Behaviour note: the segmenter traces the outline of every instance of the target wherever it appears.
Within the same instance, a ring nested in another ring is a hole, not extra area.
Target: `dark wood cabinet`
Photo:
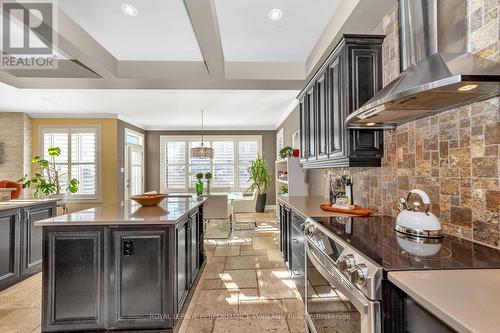
[[[291,251],[290,244],[290,208],[283,204],[280,204],[280,249],[285,262],[288,267],[290,267],[290,261],[291,257],[290,255]]]
[[[6,210],[0,211],[0,290],[4,289],[16,282],[19,278],[19,252],[20,222],[20,212],[17,208],[13,210]]]
[[[56,202],[50,203],[36,203],[30,206],[10,209],[0,211],[0,291],[5,289],[42,270],[42,229],[33,225],[34,222],[56,216]]]
[[[189,253],[190,265],[189,263],[190,287],[194,284],[198,271],[199,267],[198,245],[200,241],[199,235],[199,231],[197,213],[195,213],[190,216],[189,224],[190,230],[190,246]]]
[[[32,274],[40,271],[42,262],[42,228],[33,226],[34,222],[50,218],[56,215],[56,206],[51,204],[49,205],[44,205],[34,206],[22,209],[21,234],[21,274]]]
[[[104,228],[95,229],[81,228],[77,231],[69,231],[64,228],[55,228],[45,233],[44,257],[53,260],[44,262],[43,277],[45,284],[43,288],[42,307],[49,310],[42,314],[44,326],[44,331],[67,330],[71,329],[88,330],[104,329],[106,315],[104,304],[106,297],[104,266]]]
[[[159,328],[170,327],[171,318],[163,318],[162,321],[150,314],[158,314],[171,313],[171,308],[168,301],[171,297],[172,292],[168,286],[168,267],[164,262],[168,262],[169,254],[167,249],[168,237],[168,228],[151,228],[138,230],[134,228],[124,229],[111,229],[111,254],[110,258],[112,270],[110,288],[110,305],[111,311],[110,326],[114,328]],[[139,274],[130,274],[133,272],[142,272]]]
[[[380,166],[383,150],[383,130],[359,129],[350,129],[345,126],[345,120],[347,116],[365,103],[378,91],[382,88],[382,46],[383,36],[365,35],[345,35],[342,40],[303,91],[300,95],[301,105],[300,114],[301,149],[304,153],[301,161],[304,167],[311,168],[362,166]]]
[[[186,298],[189,291],[189,287],[190,283],[189,278],[189,238],[189,226],[190,224],[188,219],[187,219],[178,225],[176,229],[176,265],[177,307],[179,309],[181,309],[184,303]]]

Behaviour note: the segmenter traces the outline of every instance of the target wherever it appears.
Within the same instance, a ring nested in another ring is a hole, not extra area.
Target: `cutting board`
[[[333,207],[329,204],[321,204],[320,207],[322,210],[327,211],[340,213],[351,214],[361,216],[369,216],[373,214],[373,211],[369,209],[360,207],[356,205],[354,209],[345,209],[335,208]]]

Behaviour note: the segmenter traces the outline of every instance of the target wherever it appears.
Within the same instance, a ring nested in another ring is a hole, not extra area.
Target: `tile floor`
[[[234,332],[242,333],[287,332],[295,333],[304,332],[303,307],[299,294],[290,278],[278,248],[278,240],[279,232],[273,210],[263,213],[237,214],[234,222],[256,222],[256,229],[234,231],[228,240],[206,240],[207,263],[187,311],[179,333],[211,333]],[[0,293],[0,333],[19,333],[40,332],[41,300],[41,274],[38,274]]]
[[[303,316],[304,310],[299,294],[290,278],[278,247],[279,231],[274,210],[263,213],[236,214],[234,223],[256,222],[255,230],[235,230],[229,240],[206,240],[207,263],[192,299],[179,333],[215,333],[236,332],[240,333],[289,332],[296,333],[305,332]]]

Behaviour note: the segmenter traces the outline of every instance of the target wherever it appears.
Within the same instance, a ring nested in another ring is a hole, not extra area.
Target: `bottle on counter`
[[[345,194],[349,205],[353,205],[354,204],[353,195],[353,184],[350,176],[348,176],[346,177],[345,186]]]

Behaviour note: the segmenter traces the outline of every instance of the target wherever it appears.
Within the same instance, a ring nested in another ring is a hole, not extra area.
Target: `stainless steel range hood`
[[[475,56],[467,52],[466,0],[400,0],[401,65],[404,70],[399,77],[386,86],[364,105],[349,116],[346,120],[347,126],[357,128],[367,127],[374,128],[386,128],[433,113],[493,97],[500,94],[500,63]]]

